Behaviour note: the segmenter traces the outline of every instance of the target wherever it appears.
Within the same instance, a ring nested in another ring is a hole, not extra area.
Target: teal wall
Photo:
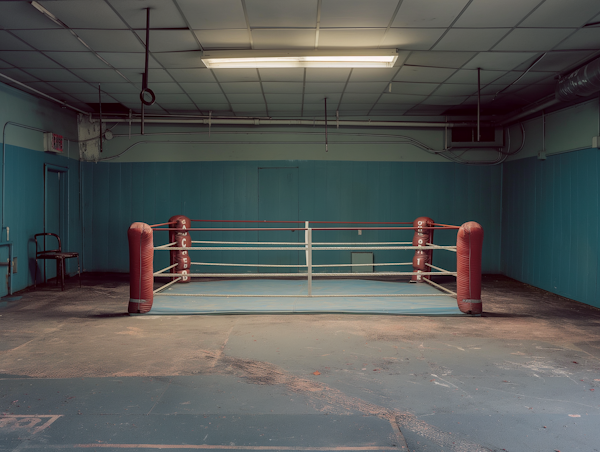
[[[600,307],[600,290],[598,286],[600,218],[599,205],[599,191],[600,157],[598,149],[589,149],[550,156],[544,161],[534,157],[506,163],[503,176],[502,229],[502,273],[518,280],[581,302]]]
[[[483,269],[484,273],[498,273],[500,269],[500,197],[501,167],[466,166],[450,163],[350,162],[315,161],[248,161],[244,162],[84,163],[83,170],[85,229],[85,267],[87,271],[128,271],[126,230],[132,222],[161,223],[176,214],[184,214],[193,219],[246,220],[277,218],[277,212],[261,211],[259,192],[268,188],[259,188],[260,168],[297,168],[298,219],[316,221],[411,221],[420,216],[429,216],[440,223],[459,224],[471,220],[480,221],[486,233]],[[360,236],[355,232],[315,232],[315,241],[365,241],[412,240],[412,232],[395,235],[388,232],[365,232]],[[213,252],[201,255],[203,261],[252,263],[258,262],[256,253]],[[211,240],[257,240],[257,232],[240,233],[235,236],[223,232],[202,236]],[[316,257],[314,262],[350,263],[350,251]],[[452,269],[455,265],[455,255],[436,252],[434,262]],[[456,233],[443,231],[437,234],[436,242],[454,244]],[[375,251],[375,262],[397,262],[398,256]],[[166,233],[157,232],[156,243],[166,243]],[[166,254],[157,260],[156,267],[167,266]],[[409,251],[399,261],[406,262],[413,258]],[[290,199],[296,194],[283,192],[281,197]],[[281,187],[273,184],[272,191],[282,191]],[[292,219],[287,212],[282,219]],[[249,267],[242,271],[255,271]]]
[[[73,142],[77,136],[76,115],[70,111],[0,83],[0,126],[3,132],[0,136],[0,147],[5,140],[5,192],[0,200],[4,199],[4,226],[10,229],[10,240],[13,244],[13,255],[18,258],[17,271],[13,276],[13,292],[33,284],[34,257],[33,235],[44,231],[44,163],[68,168],[68,177],[63,179],[65,190],[63,204],[64,211],[63,236],[64,247],[74,251],[80,251],[82,247],[79,207],[79,167],[77,147]],[[67,150],[63,156],[43,152],[43,133],[31,128],[53,132],[65,136]],[[6,281],[6,266],[0,268],[0,297],[8,293]],[[8,256],[8,248],[3,246],[0,249],[0,261],[6,263]],[[76,262],[69,262],[67,270],[71,273],[76,272]],[[6,242],[6,228],[0,233],[0,242]],[[54,266],[49,263],[49,277],[54,275]],[[0,153],[0,172],[2,169],[2,157]]]

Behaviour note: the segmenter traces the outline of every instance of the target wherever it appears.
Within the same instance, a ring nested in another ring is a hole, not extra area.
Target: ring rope
[[[430,280],[430,279],[425,278],[422,280],[437,288],[438,289],[448,293],[449,294],[455,297],[458,295],[454,292]]]
[[[235,244],[242,245],[240,244],[257,245],[297,245],[302,242],[238,242],[218,241],[191,241],[191,243],[202,244]]]
[[[439,271],[445,271],[443,272],[447,271],[447,270],[433,265],[428,263],[424,264],[431,268],[435,269]]]
[[[174,284],[182,279],[182,277],[179,277],[161,287],[153,291],[153,294],[155,294],[165,289]]]
[[[301,298],[308,298],[308,296],[301,294],[293,295],[287,294],[277,295],[267,294],[263,295],[251,294],[187,294],[165,293],[160,294],[166,296],[197,297],[213,297],[236,298],[243,297],[264,298],[282,298],[286,297]],[[448,296],[447,294],[376,294],[377,297],[429,297]],[[338,294],[325,294],[323,295],[313,295],[312,298],[327,297],[327,298],[338,297],[354,298],[355,297],[373,297],[373,294],[354,294],[350,295]]]
[[[250,264],[228,263],[195,262],[191,262],[190,265],[219,266],[255,267],[291,268],[307,267],[307,264],[290,265],[282,264]],[[356,264],[324,264],[312,265],[313,268],[320,267],[350,267],[373,266],[389,266],[412,265],[411,261],[406,263],[372,263],[366,264],[362,263]],[[178,264],[176,264],[154,273],[154,275],[158,275]]]
[[[302,247],[170,247],[166,248],[162,247],[154,247],[154,250],[184,251],[192,251],[196,250],[201,251],[219,251],[223,250],[244,251],[277,250],[290,250],[305,251],[307,246],[303,245]],[[438,245],[416,246],[402,246],[380,247],[372,247],[368,248],[362,247],[349,247],[345,246],[337,247],[320,247],[313,244],[312,247],[313,250],[367,250],[425,250],[444,249],[452,251],[456,251],[456,246],[442,246]]]
[[[160,274],[165,272],[166,271],[171,269],[172,268],[176,267],[178,265],[177,263],[170,266],[160,270],[156,272],[154,272],[154,275]]]
[[[281,277],[300,276],[305,277],[304,274],[298,273],[238,273],[234,274],[230,273],[190,273],[186,274],[176,273],[171,273],[167,274],[160,274],[154,276],[163,277],[169,277],[180,276],[209,278],[218,277],[262,277]],[[375,273],[371,272],[367,273],[357,272],[349,274],[341,273],[315,273],[314,276],[344,277],[353,276],[351,277],[362,276],[376,277],[383,276],[411,276],[419,274],[423,276],[432,275],[440,276],[447,275],[457,276],[457,272],[379,272]]]

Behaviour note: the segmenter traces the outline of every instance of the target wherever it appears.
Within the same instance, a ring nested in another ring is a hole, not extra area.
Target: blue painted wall
[[[82,245],[79,200],[79,162],[65,157],[14,146],[6,145],[6,190],[5,223],[10,229],[10,239],[13,243],[13,251],[18,260],[18,271],[13,276],[13,292],[24,288],[33,284],[35,247],[33,236],[44,231],[44,164],[50,164],[68,168],[67,198],[68,204],[66,215],[66,230],[62,233],[63,249],[81,252]],[[72,274],[76,272],[76,261],[71,259],[67,263],[67,271]],[[0,295],[7,295],[7,290],[3,280],[0,284]],[[6,262],[7,250],[2,248],[1,258]],[[54,276],[54,268],[47,276]],[[52,260],[47,266],[55,266]],[[44,265],[41,260],[39,266]]]
[[[502,272],[508,276],[535,286],[581,302],[600,307],[600,293],[598,285],[600,220],[599,203],[599,192],[600,156],[597,148],[550,156],[545,160],[529,158],[505,164],[503,179],[502,260]]]
[[[466,166],[450,163],[354,162],[318,161],[234,161],[230,162],[88,163],[83,164],[85,252],[85,271],[128,271],[127,239],[126,232],[131,222],[162,223],[174,214],[184,214],[194,219],[259,220],[259,168],[298,167],[298,200],[300,220],[351,221],[410,221],[419,216],[429,216],[440,223],[459,224],[471,220],[480,221],[486,233],[483,272],[500,273],[500,238],[501,168]],[[368,241],[411,240],[413,233],[365,232],[359,237],[357,232],[315,233],[315,241]],[[211,262],[258,262],[256,253],[213,252],[203,254],[202,259]],[[203,236],[211,240],[257,240],[257,232],[239,233],[235,236],[221,232]],[[318,258],[315,262],[350,263],[350,252],[333,252]],[[436,252],[433,262],[448,268],[455,268],[455,255]],[[455,243],[455,233],[443,231],[436,236],[436,242],[450,244]],[[375,262],[398,262],[391,252],[375,252]],[[166,254],[157,260],[156,268],[167,265]],[[166,233],[158,232],[156,242],[166,242]],[[400,261],[407,262],[413,258],[409,251]]]

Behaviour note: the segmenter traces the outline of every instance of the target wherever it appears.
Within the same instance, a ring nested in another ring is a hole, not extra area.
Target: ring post
[[[172,228],[180,230],[169,230],[169,243],[175,243],[175,246],[180,248],[182,247],[186,248],[191,246],[191,238],[186,230],[190,228],[191,222],[189,218],[183,215],[175,215],[170,218],[168,222],[176,224]],[[191,281],[191,278],[186,275],[190,273],[191,261],[189,254],[187,250],[174,250],[170,252],[170,265],[178,264],[171,269],[171,273],[178,273],[184,275],[176,282],[187,283]],[[172,281],[175,281],[175,276]]]
[[[153,301],[153,284],[154,280],[153,269],[153,258],[154,254],[153,237],[153,230],[147,223],[135,222],[130,227],[128,231],[130,270],[130,298],[128,308],[129,314],[139,314],[149,312],[152,307]]]
[[[434,223],[432,219],[428,217],[419,217],[412,222],[415,229],[412,244],[414,246],[421,246],[425,247],[429,243],[433,243],[433,229],[423,229],[432,227]],[[431,279],[430,275],[421,275],[420,272],[431,272],[427,265],[432,263],[432,250],[421,250],[417,249],[413,258],[413,270],[416,274],[412,276],[410,282],[413,283],[423,283],[423,278],[427,279]]]
[[[305,232],[306,254],[307,274],[308,296],[312,298],[312,229],[309,228],[309,221],[305,221]]]
[[[460,228],[457,235],[457,300],[459,309],[465,314],[480,315],[482,312],[481,289],[481,268],[483,237],[483,228],[477,223],[472,221],[463,224]]]

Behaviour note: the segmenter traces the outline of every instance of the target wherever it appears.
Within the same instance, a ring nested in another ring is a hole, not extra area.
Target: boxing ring
[[[349,313],[423,315],[480,315],[482,311],[481,294],[481,260],[483,230],[477,222],[468,222],[460,226],[439,224],[427,217],[419,217],[414,222],[394,223],[365,223],[192,220],[182,215],[175,215],[165,223],[150,225],[139,222],[133,223],[128,230],[130,265],[130,298],[128,308],[129,314],[176,314],[319,313]],[[405,262],[339,263],[313,264],[313,256],[331,252],[394,252],[394,256],[414,251],[411,261]],[[201,258],[214,251],[227,252],[286,253],[295,252],[304,257],[302,263],[271,263],[207,262]],[[350,232],[386,231],[390,234],[413,232],[412,241],[361,242],[357,241],[313,241],[314,234],[340,234]],[[207,240],[203,235],[214,233],[233,234],[238,233],[276,234],[284,231],[304,233],[304,241],[239,241]],[[456,270],[447,270],[433,264],[433,250],[440,252],[456,254]],[[456,245],[437,245],[432,242],[435,230],[456,231]],[[261,223],[261,227],[191,227],[193,222],[208,225],[215,223]],[[456,293],[431,280],[434,276],[456,277]],[[154,255],[165,251],[169,252],[169,266],[154,271]],[[194,269],[232,267],[250,271],[245,273],[203,272]],[[155,232],[168,232],[168,243],[154,245]],[[411,267],[410,271],[390,271],[385,268],[400,268],[404,266]],[[155,288],[155,281],[167,279],[164,285]],[[274,223],[288,227],[267,227]],[[199,238],[205,240],[192,240],[192,233]],[[374,271],[359,271],[367,267]]]

